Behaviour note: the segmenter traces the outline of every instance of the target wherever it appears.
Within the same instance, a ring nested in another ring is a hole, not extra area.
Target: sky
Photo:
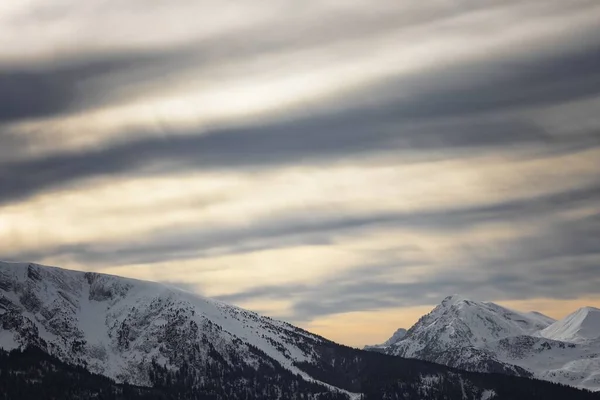
[[[276,317],[352,346],[383,342],[399,327],[408,327],[450,293],[495,302],[526,311],[534,309],[557,318],[585,305],[600,306],[600,28],[600,3],[596,0],[534,0],[526,1],[450,0],[377,2],[330,0],[239,2],[196,0],[9,0],[0,3],[0,259],[26,261],[163,282]]]

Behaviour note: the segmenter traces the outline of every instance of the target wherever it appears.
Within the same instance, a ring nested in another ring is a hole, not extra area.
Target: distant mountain
[[[398,328],[394,334],[388,340],[381,344],[377,345],[371,345],[365,346],[365,350],[371,350],[376,351],[374,350],[378,349],[386,348],[396,343],[402,339],[406,336],[407,330],[403,328]]]
[[[359,350],[340,345],[291,325],[166,285],[94,273],[87,273],[37,265],[0,263],[0,397],[6,399],[108,400],[113,399],[215,399],[367,399],[400,398],[407,400],[450,399],[478,400],[483,399],[599,399],[597,395],[545,382],[502,375],[470,373],[431,363]]]
[[[540,332],[540,336],[551,339],[574,343],[585,343],[600,339],[600,309],[592,307],[583,307],[559,321],[556,321]]]
[[[543,379],[593,390],[600,390],[600,341],[596,340],[600,334],[599,310],[588,307],[582,309],[559,321],[537,312],[517,312],[490,302],[478,302],[455,295],[446,298],[428,314],[422,317],[406,334],[402,339],[384,347],[367,349],[393,355],[430,361],[469,371],[492,372]]]
[[[531,311],[524,313],[527,315],[532,318],[536,319],[545,325],[550,325],[557,321],[556,320],[539,312],[535,311]]]

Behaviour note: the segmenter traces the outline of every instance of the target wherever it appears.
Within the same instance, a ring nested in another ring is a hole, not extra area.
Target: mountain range
[[[426,361],[397,356],[406,338],[416,338],[417,324],[402,337],[402,330],[384,348],[387,354],[364,351],[340,345],[287,323],[167,285],[95,273],[74,271],[34,264],[0,262],[0,392],[4,399],[56,399],[57,393],[61,399],[326,399],[460,399],[464,400],[517,399],[599,399],[599,394],[529,378],[524,369],[497,370],[504,374],[469,372]],[[531,332],[549,327],[541,316],[522,322],[517,314],[505,317]],[[577,329],[574,322],[556,334],[586,337],[588,329]],[[431,345],[415,343],[408,357],[417,355]],[[449,344],[463,332],[446,330],[443,337]],[[435,314],[423,318],[421,325],[426,332],[427,320],[434,324]],[[456,299],[447,299],[441,307],[452,307],[460,302]]]
[[[494,372],[542,379],[596,391],[600,390],[600,310],[592,307],[584,307],[558,321],[537,312],[518,312],[490,302],[479,302],[456,295],[446,298],[428,314],[424,316],[403,335],[395,335],[383,345],[365,347],[366,349],[403,357],[425,360],[469,371]]]

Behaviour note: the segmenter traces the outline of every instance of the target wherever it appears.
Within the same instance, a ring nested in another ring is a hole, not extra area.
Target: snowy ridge
[[[392,335],[393,336],[381,345],[382,347],[386,347],[396,343],[400,340],[406,336],[407,330],[403,328],[400,328]]]
[[[600,337],[600,309],[592,307],[583,307],[572,313],[561,320],[555,322],[540,332],[540,336],[551,339],[575,343],[583,343],[599,339]]]
[[[33,264],[0,262],[0,349],[9,350],[33,346],[69,364],[80,365],[91,372],[142,386],[168,385],[168,376],[193,384],[196,389],[228,388],[219,399],[235,392],[245,399],[251,389],[270,398],[286,398],[282,393],[298,390],[303,383],[304,392],[294,392],[307,400],[339,398],[362,399],[360,375],[364,366],[383,361],[372,359],[368,353],[340,345],[289,324],[167,285],[96,273],[87,273]],[[465,387],[471,400],[493,387],[493,382],[476,384],[456,372],[442,368],[425,367],[417,363],[413,367],[436,371],[438,381],[445,387]],[[407,390],[426,390],[432,393],[440,392],[439,386],[428,387],[426,377],[421,380],[399,370],[400,385]],[[263,380],[254,379],[259,374]]]
[[[525,314],[530,317],[536,319],[542,324],[549,325],[553,324],[556,320],[539,312],[535,311],[529,311],[531,312],[526,312]]]
[[[347,390],[360,391],[355,377],[347,376],[372,362],[371,368],[385,367],[387,357],[373,359],[364,352],[339,345],[289,324],[167,285],[108,275],[67,270],[33,264],[0,262],[0,348],[6,350],[34,346],[68,363],[82,366],[88,370],[118,380],[145,386],[152,386],[157,373],[178,373],[192,370],[202,386],[206,379],[218,387],[231,382],[225,375],[213,375],[216,370],[236,375],[250,371],[278,382],[307,383],[310,391],[358,399],[361,395]],[[538,377],[593,388],[598,386],[598,359],[588,355],[590,343],[578,344],[555,341],[528,333],[540,327],[540,320],[490,303],[479,303],[456,297],[449,297],[408,331],[399,330],[381,351],[397,354],[405,348],[413,352],[411,357],[426,359],[468,370],[496,371],[525,376],[539,369]],[[493,396],[493,382],[476,384],[456,371],[450,371],[442,367],[433,368],[403,360],[400,364],[410,371],[414,367],[431,371],[415,379],[408,373],[399,384],[405,390],[436,392],[440,386],[457,388],[470,399]],[[465,321],[476,327],[472,330]]]
[[[297,362],[311,362],[317,355],[313,347],[326,340],[283,322],[260,316],[255,313],[163,284],[94,273],[87,273],[29,264],[0,262],[0,348],[8,350],[33,344],[67,362],[86,366],[89,370],[115,379],[148,386],[147,368],[153,361],[173,369],[185,361],[194,360],[200,363],[209,358],[209,353],[216,352],[225,359],[241,359],[244,364],[256,367],[261,363],[275,362],[308,380],[316,381],[293,364]],[[254,347],[269,357],[265,360],[253,350]]]
[[[417,358],[471,371],[494,372],[534,377],[597,391],[600,389],[600,310],[590,307],[585,307],[558,321],[537,312],[521,312],[509,309],[490,302],[478,302],[456,295],[446,298],[428,314],[422,317],[406,334],[402,339],[386,346],[368,349],[404,357]]]
[[[403,340],[395,345],[402,344],[404,356],[412,356],[432,345],[432,340],[439,344],[443,344],[445,348],[460,346],[476,346],[492,340],[532,333],[547,327],[537,318],[532,318],[526,314],[511,310],[492,303],[477,302],[456,295],[447,297],[437,307],[411,327]],[[410,340],[422,336],[426,336],[428,340]]]
[[[381,344],[375,345],[368,345],[364,347],[367,350],[384,349],[396,343],[401,340],[406,336],[407,330],[403,328],[398,328],[394,333],[388,340]]]

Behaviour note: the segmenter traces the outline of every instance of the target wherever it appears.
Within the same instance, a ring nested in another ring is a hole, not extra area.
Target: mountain
[[[484,399],[598,399],[598,395],[544,382],[501,375],[470,373],[423,361],[368,352],[343,346],[286,323],[166,285],[94,273],[87,273],[37,265],[0,262],[0,393],[4,399],[56,399],[55,392],[62,399],[232,399],[379,399],[383,398],[480,400]]]
[[[536,319],[545,325],[550,325],[557,321],[556,320],[539,312],[535,311],[531,311],[524,313],[527,315],[532,318]]]
[[[405,338],[389,347],[388,353],[405,357],[422,359],[471,371],[494,372],[523,376],[532,376],[527,370],[513,364],[501,361],[488,347],[486,343],[509,337],[530,334],[546,327],[538,318],[533,318],[491,303],[478,302],[455,295],[444,299],[440,305],[419,320],[414,326],[409,329]]]
[[[381,344],[375,345],[369,345],[365,346],[365,350],[370,350],[375,351],[378,349],[383,349],[388,347],[396,343],[402,339],[406,336],[407,330],[403,328],[398,328],[394,333],[388,340]]]
[[[294,364],[313,361],[318,356],[315,349],[326,340],[286,323],[260,316],[254,313],[166,285],[94,273],[86,273],[36,265],[1,263],[0,268],[0,347],[6,350],[35,346],[67,363],[84,366],[89,371],[122,382],[145,386],[154,384],[152,373],[158,364],[168,369],[193,368],[203,374],[215,369],[231,372],[227,370],[231,365],[242,374],[246,369],[270,371],[273,375],[300,375],[308,382],[315,381]]]
[[[315,399],[323,400],[344,398],[331,392],[320,392],[315,394],[305,388],[294,386],[294,381],[283,382],[295,388],[294,397],[287,387],[265,386],[261,395],[251,389],[265,380],[246,381],[243,387],[232,387],[229,381],[233,376],[206,390],[199,390],[189,383],[189,374],[182,374],[180,370],[169,374],[170,383],[160,382],[151,387],[143,387],[117,383],[110,379],[90,372],[83,367],[67,364],[37,348],[30,347],[24,350],[14,350],[8,353],[0,349],[0,398],[8,400],[154,400],[281,399]],[[566,386],[496,374],[478,374],[446,370],[442,372],[439,365],[345,348],[345,354],[338,359],[344,362],[332,366],[329,371],[321,370],[320,375],[338,374],[336,380],[342,385],[346,384],[358,374],[362,376],[362,383],[364,394],[359,397],[363,400],[398,399],[419,400],[509,400],[598,400],[600,396],[592,392],[579,390]],[[352,362],[360,361],[361,367],[348,369]]]
[[[590,308],[579,310],[559,322],[538,312],[517,312],[490,302],[479,302],[455,295],[446,298],[428,314],[424,316],[408,330],[404,338],[392,344],[374,350],[387,354],[425,360],[469,371],[492,372],[543,379],[592,390],[600,391],[600,341],[594,341],[600,334],[597,328],[599,310]]]
[[[84,368],[66,364],[36,348],[29,348],[23,351],[13,351],[9,353],[0,350],[0,394],[1,399],[38,400],[74,399],[133,400],[165,400],[169,397],[160,390],[155,388],[135,387],[124,384],[118,384],[108,378],[90,373]]]
[[[560,320],[555,322],[540,332],[541,337],[573,343],[584,343],[600,339],[600,309],[592,307],[583,307],[571,314]]]

